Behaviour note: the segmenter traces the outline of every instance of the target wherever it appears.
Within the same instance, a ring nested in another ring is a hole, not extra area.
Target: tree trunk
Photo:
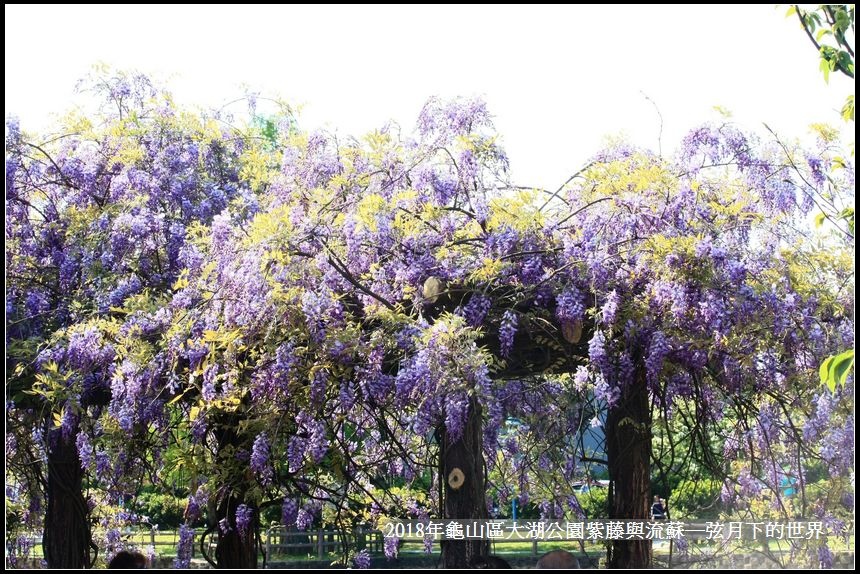
[[[52,569],[78,569],[91,567],[93,561],[90,552],[93,547],[88,517],[89,510],[83,494],[82,485],[83,472],[74,439],[64,440],[59,429],[49,430],[47,457],[48,472],[47,503],[44,521],[43,550],[48,567]]]
[[[216,566],[220,569],[256,569],[258,558],[256,539],[256,534],[259,522],[258,509],[254,508],[254,515],[245,532],[239,533],[236,522],[236,510],[243,503],[250,477],[242,477],[247,480],[238,479],[223,499],[218,502],[216,515],[218,536],[215,557]],[[224,421],[214,428],[218,441],[219,459],[225,453],[232,453],[241,446],[241,438],[237,431],[239,424],[237,414],[231,413],[225,417]],[[225,517],[228,528],[226,533],[219,527]]]
[[[489,518],[486,506],[486,497],[483,450],[481,408],[474,396],[470,401],[469,413],[463,436],[455,442],[445,428],[442,434],[442,445],[440,465],[441,475],[440,479],[444,481],[444,518],[461,520],[472,519],[485,520]],[[489,550],[488,540],[442,540],[441,545],[442,568],[468,568],[474,560],[487,557]]]
[[[257,569],[257,549],[255,535],[258,520],[256,512],[252,522],[244,533],[240,533],[236,526],[236,510],[241,502],[237,497],[231,496],[220,504],[218,511],[218,517],[219,521],[227,516],[230,529],[226,534],[219,529],[216,551],[216,563],[218,569]]]
[[[610,481],[609,503],[611,519],[649,519],[651,434],[651,426],[645,366],[640,361],[636,361],[636,368],[632,383],[625,387],[617,404],[609,410],[606,425],[607,456]],[[608,555],[608,568],[638,568],[650,566],[652,561],[652,545],[650,540],[634,541],[615,540],[610,544]]]

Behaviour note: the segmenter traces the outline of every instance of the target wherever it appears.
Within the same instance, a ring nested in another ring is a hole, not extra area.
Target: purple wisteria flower
[[[397,558],[399,550],[400,538],[396,537],[384,537],[384,554],[388,560],[393,560]]]
[[[190,568],[190,564],[192,553],[194,538],[194,530],[186,524],[181,524],[179,531],[179,541],[177,547],[177,556],[174,561],[174,568],[181,569],[185,569]]]
[[[285,498],[282,507],[282,512],[281,523],[288,526],[296,523],[299,508],[298,502],[293,498]]]
[[[236,513],[236,526],[241,536],[246,536],[250,530],[254,517],[254,509],[244,504],[240,504],[237,508]]]
[[[501,347],[500,352],[503,357],[508,357],[513,347],[514,339],[517,329],[518,320],[516,314],[509,310],[504,313],[499,330],[499,336]]]
[[[371,562],[371,557],[370,553],[368,549],[364,549],[355,554],[353,561],[357,569],[366,569],[370,568]]]
[[[648,380],[653,389],[657,384],[658,377],[662,369],[664,360],[669,353],[671,349],[670,343],[661,331],[656,331],[651,338],[648,354],[645,360]]]
[[[269,463],[270,451],[270,444],[266,433],[261,433],[255,440],[252,447],[252,451],[250,459],[250,467],[259,477],[262,484],[267,485],[272,482],[273,475],[273,471]]]
[[[481,325],[490,309],[492,303],[489,298],[479,293],[474,293],[466,304],[462,310],[462,315],[466,318],[467,324],[473,327],[477,327]]]
[[[601,311],[601,321],[603,325],[611,327],[616,321],[620,300],[617,290],[613,290],[608,294]]]
[[[296,517],[296,526],[299,530],[303,531],[308,529],[314,521],[314,515],[305,508],[302,508],[298,510]]]

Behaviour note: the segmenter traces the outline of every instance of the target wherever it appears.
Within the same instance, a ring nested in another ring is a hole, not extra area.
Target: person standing
[[[651,507],[651,516],[652,520],[664,520],[666,517],[665,510],[661,499],[658,495],[654,495],[654,501]]]

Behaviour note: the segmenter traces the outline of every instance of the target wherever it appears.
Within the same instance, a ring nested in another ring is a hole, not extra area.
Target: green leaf
[[[828,375],[833,381],[834,388],[836,384],[844,386],[853,366],[854,360],[854,352],[853,349],[835,356],[830,366]]]
[[[712,108],[724,117],[728,118],[732,117],[732,112],[728,109],[722,106],[716,105],[715,104]]]
[[[840,50],[836,56],[836,64],[854,74],[854,66],[853,59],[849,53],[845,51]]]
[[[832,356],[826,359],[821,365],[819,370],[821,385],[829,385],[829,369],[834,357]]]
[[[837,385],[844,386],[854,364],[854,350],[852,349],[835,356],[828,357],[822,364],[819,371],[822,385],[826,386],[831,392],[835,392]]]
[[[824,213],[822,212],[818,213],[815,217],[815,227],[819,227],[823,224],[826,217]]]
[[[191,390],[192,389],[187,389],[170,400],[167,404],[170,405],[174,404],[181,400],[185,395],[185,394]]]
[[[854,95],[852,94],[847,97],[844,105],[841,111],[842,118],[846,121],[854,121],[855,117],[854,104]]]

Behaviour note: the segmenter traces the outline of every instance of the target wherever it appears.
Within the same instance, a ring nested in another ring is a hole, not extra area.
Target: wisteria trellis
[[[603,151],[556,191],[513,185],[486,106],[480,100],[428,101],[411,135],[390,124],[360,140],[299,131],[288,109],[240,130],[225,113],[188,113],[141,76],[120,75],[101,83],[106,105],[95,119],[73,116],[44,144],[7,123],[7,490],[27,525],[45,519],[47,562],[62,565],[76,544],[76,567],[89,563],[91,501],[84,498],[83,477],[113,504],[124,504],[144,480],[156,481],[168,449],[178,450],[189,471],[187,525],[206,519],[219,543],[218,565],[256,562],[255,532],[261,507],[278,504],[285,522],[305,528],[321,517],[342,527],[384,515],[425,516],[439,513],[439,432],[457,442],[471,417],[479,412],[490,485],[502,500],[516,495],[554,516],[582,511],[569,485],[584,454],[575,439],[600,410],[624,409],[641,372],[653,423],[695,414],[694,432],[725,444],[698,454],[726,479],[724,503],[768,497],[773,512],[839,518],[844,500],[790,500],[780,495],[785,476],[801,481],[813,465],[822,463],[843,494],[853,497],[853,382],[833,393],[818,388],[817,367],[825,356],[853,345],[853,232],[815,239],[805,222],[820,201],[853,200],[853,171],[823,132],[818,150],[759,140],[730,124],[705,126],[691,132],[672,159],[621,145]],[[80,539],[50,542],[51,524],[67,511],[81,524]],[[53,491],[75,487],[74,510],[60,509]],[[184,527],[176,565],[187,566],[192,538]],[[827,561],[827,545],[811,548],[817,561]]]

